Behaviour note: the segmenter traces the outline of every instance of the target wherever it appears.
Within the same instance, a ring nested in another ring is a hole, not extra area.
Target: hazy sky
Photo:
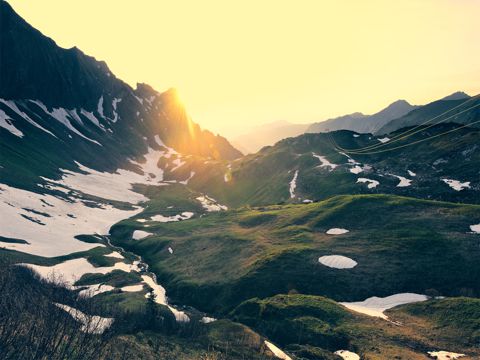
[[[88,54],[105,61],[117,76],[133,85],[137,82],[146,82],[161,91],[171,87],[178,88],[193,120],[212,130],[228,134],[246,127],[277,120],[296,122],[312,122],[356,111],[372,114],[396,99],[405,99],[414,104],[422,104],[461,89],[472,94],[480,93],[480,0],[395,0],[307,1],[255,0],[251,1],[207,0],[134,0],[8,0],[19,14],[63,47],[77,46]]]

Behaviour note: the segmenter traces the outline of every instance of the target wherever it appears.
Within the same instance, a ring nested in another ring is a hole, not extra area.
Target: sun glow
[[[240,133],[245,127],[277,120],[286,120],[299,123],[310,122],[357,111],[371,113],[398,99],[405,99],[414,104],[422,104],[459,90],[472,94],[480,92],[480,43],[478,39],[478,17],[480,13],[480,1],[432,0],[417,1],[357,0],[335,1],[255,1],[229,2],[218,0],[194,1],[165,1],[139,0],[135,2],[108,0],[88,0],[80,1],[46,0],[41,1],[9,0],[13,7],[33,25],[65,47],[77,46],[87,53],[105,61],[117,76],[133,85],[137,82],[146,82],[161,91],[171,87],[178,88],[194,121],[210,129],[228,134]]]

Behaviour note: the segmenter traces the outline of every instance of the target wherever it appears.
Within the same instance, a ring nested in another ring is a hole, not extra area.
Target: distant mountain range
[[[385,124],[374,132],[378,134],[386,134],[403,128],[422,124],[427,121],[427,125],[443,123],[471,124],[480,119],[480,98],[476,97],[472,98],[463,92],[457,92],[439,100],[430,103],[413,110],[404,116],[396,118]],[[474,124],[478,127],[478,123]]]
[[[412,105],[405,100],[397,100],[375,114],[369,115],[357,112],[310,124],[297,124],[284,121],[274,122],[255,127],[247,133],[232,139],[233,143],[245,153],[253,153],[265,146],[272,145],[283,139],[297,136],[303,133],[317,133],[341,130],[348,130],[360,133],[385,134],[406,127],[418,125],[445,112],[453,109],[470,99],[470,103],[460,108],[455,112],[450,112],[433,120],[427,124],[450,122],[468,124],[480,119],[480,109],[476,105],[480,102],[478,98],[473,99],[465,93],[460,91],[425,105]],[[452,116],[461,111],[461,116]]]
[[[349,130],[361,133],[373,133],[392,120],[402,116],[419,107],[410,104],[404,100],[398,100],[388,106],[384,109],[372,115],[365,115],[361,113],[355,113],[315,123],[309,126],[306,132],[309,133],[314,133],[339,130]]]

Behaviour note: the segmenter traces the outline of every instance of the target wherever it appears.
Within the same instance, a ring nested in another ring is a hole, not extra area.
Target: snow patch
[[[218,204],[216,200],[206,195],[202,195],[204,196],[197,197],[196,200],[198,200],[201,204],[204,209],[208,212],[213,212],[225,210],[228,210],[228,207],[224,205]]]
[[[357,262],[350,258],[344,256],[338,255],[331,255],[327,256],[323,256],[318,259],[319,262],[324,265],[331,268],[342,269],[349,269],[355,267],[357,264]]]
[[[411,184],[412,180],[401,176],[390,174],[400,180],[400,182],[395,186],[398,187],[406,187],[411,186]]]
[[[438,360],[454,360],[467,355],[464,354],[456,353],[452,352],[442,351],[430,351],[428,353],[430,357],[435,358]]]
[[[407,170],[408,174],[413,177],[417,176],[415,175],[417,174],[410,170]]]
[[[112,253],[104,255],[104,256],[113,258],[124,259],[123,254],[122,256],[119,252],[113,251]]]
[[[81,108],[80,113],[96,126],[103,130],[104,131],[106,131],[105,127],[102,125],[92,112],[89,112]]]
[[[55,305],[69,314],[75,320],[81,323],[83,325],[80,329],[82,332],[94,334],[101,334],[111,326],[114,320],[113,318],[105,318],[98,316],[93,316],[85,314],[79,310],[69,306],[57,303]]]
[[[69,111],[63,108],[53,108],[51,113],[43,103],[37,100],[31,100],[31,102],[35,104],[43,110],[47,114],[65,126],[65,127],[79,136],[87,140],[100,146],[103,146],[99,142],[88,137],[83,134],[77,129],[72,125],[68,117],[75,119],[75,114],[74,116],[73,111]],[[76,116],[78,119],[78,114]]]
[[[328,161],[325,156],[321,156],[314,153],[312,153],[312,156],[318,159],[321,163],[318,167],[328,167],[332,170],[329,171],[331,171],[337,167],[339,165],[335,164],[334,164]]]
[[[377,140],[381,142],[381,143],[385,143],[391,140],[389,139],[391,138],[385,137],[383,138],[378,138]]]
[[[96,285],[91,285],[79,286],[75,288],[81,288],[85,287],[85,289],[80,291],[78,295],[85,297],[93,297],[101,293],[111,291],[115,289],[113,286],[102,284],[94,284]]]
[[[144,286],[143,284],[136,284],[138,285],[133,285],[125,286],[121,288],[121,291],[126,292],[139,292],[143,290]]]
[[[172,161],[172,162],[175,166],[169,171],[173,172],[184,165],[186,162],[181,160],[181,158],[178,158]]]
[[[191,170],[190,175],[186,180],[180,181],[179,182],[180,184],[187,185],[192,178],[194,177],[195,173],[196,172],[192,171]]]
[[[112,101],[112,103],[114,118],[110,120],[112,120],[112,122],[116,123],[119,117],[119,116],[117,112],[117,107],[118,103],[122,101],[122,99],[120,98],[114,98]]]
[[[335,354],[341,357],[345,360],[360,360],[360,356],[357,354],[356,353],[345,350],[339,350],[334,353]]]
[[[156,303],[168,306],[176,318],[177,322],[188,322],[190,321],[189,317],[184,313],[186,312],[179,311],[172,307],[168,305],[165,289],[160,285],[156,283],[151,277],[146,275],[142,275],[143,281],[152,289],[155,296],[155,301]],[[150,296],[148,292],[145,296],[147,298]]]
[[[153,235],[153,233],[148,232],[141,230],[135,230],[132,235],[132,238],[135,240],[140,240],[149,236]]]
[[[201,317],[203,318],[199,321],[205,324],[211,323],[217,320],[217,319],[210,317]]]
[[[298,175],[298,170],[296,170],[292,179],[289,184],[290,188],[289,186],[290,197],[293,198],[295,198],[295,190],[297,185],[296,184],[297,179]]]
[[[448,185],[453,189],[456,191],[461,191],[465,189],[466,188],[470,188],[470,182],[463,182],[463,183],[457,180],[447,179],[441,179],[442,181]]]
[[[369,184],[366,186],[370,189],[377,187],[380,183],[378,181],[366,178],[358,178],[357,181],[357,183],[365,183]]]
[[[351,310],[371,316],[378,317],[385,319],[389,319],[383,312],[388,309],[401,305],[410,303],[426,301],[428,298],[427,296],[413,293],[401,293],[399,294],[395,294],[384,298],[376,297],[371,297],[361,302],[346,302],[340,303]]]
[[[153,221],[162,222],[166,223],[167,222],[173,222],[185,220],[189,219],[194,216],[194,212],[181,212],[183,213],[172,216],[155,215],[150,218]]]
[[[327,231],[326,230],[326,234],[333,235],[339,235],[344,234],[349,232],[349,230],[341,228],[332,228]]]
[[[21,138],[25,135],[13,125],[12,120],[4,111],[0,109],[0,127],[4,128],[5,129],[14,135]]]
[[[4,103],[7,106],[18,115],[32,125],[38,128],[56,138],[57,138],[53,133],[48,130],[44,128],[33,120],[25,113],[21,111],[15,103],[15,102],[11,101],[7,101],[3,99],[0,99],[0,102]]]
[[[288,355],[279,348],[273,344],[266,340],[264,340],[264,342],[267,347],[278,359],[287,360],[293,360]]]
[[[476,224],[478,225],[470,225],[470,227],[471,231],[475,233],[480,234],[480,224]]]
[[[114,266],[108,267],[95,267],[84,258],[78,258],[70,260],[51,266],[46,266],[23,263],[18,265],[27,267],[33,270],[41,277],[47,281],[55,283],[62,282],[68,287],[72,289],[83,288],[84,286],[75,287],[74,285],[84,274],[106,274],[118,269],[126,272],[139,271],[138,263],[128,264],[121,262],[117,262]]]

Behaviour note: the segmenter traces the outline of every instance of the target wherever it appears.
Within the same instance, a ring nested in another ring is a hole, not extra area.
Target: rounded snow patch
[[[326,234],[331,235],[339,235],[344,234],[349,232],[349,230],[342,228],[330,228],[326,233]]]
[[[360,360],[360,356],[355,353],[345,350],[339,350],[334,353],[335,354],[341,357],[345,360]]]
[[[458,358],[466,356],[465,354],[462,354],[444,351],[440,351],[436,352],[432,351],[427,353],[430,355],[430,356],[439,360],[451,360],[458,359]]]
[[[476,224],[478,225],[470,225],[470,227],[471,231],[475,233],[480,234],[480,224]]]
[[[140,240],[151,235],[153,235],[152,233],[140,230],[135,230],[133,233],[132,238],[135,240]]]
[[[328,256],[323,256],[318,259],[319,262],[324,265],[328,267],[339,269],[347,269],[355,267],[358,263],[352,259],[344,256],[338,255],[330,255]]]

